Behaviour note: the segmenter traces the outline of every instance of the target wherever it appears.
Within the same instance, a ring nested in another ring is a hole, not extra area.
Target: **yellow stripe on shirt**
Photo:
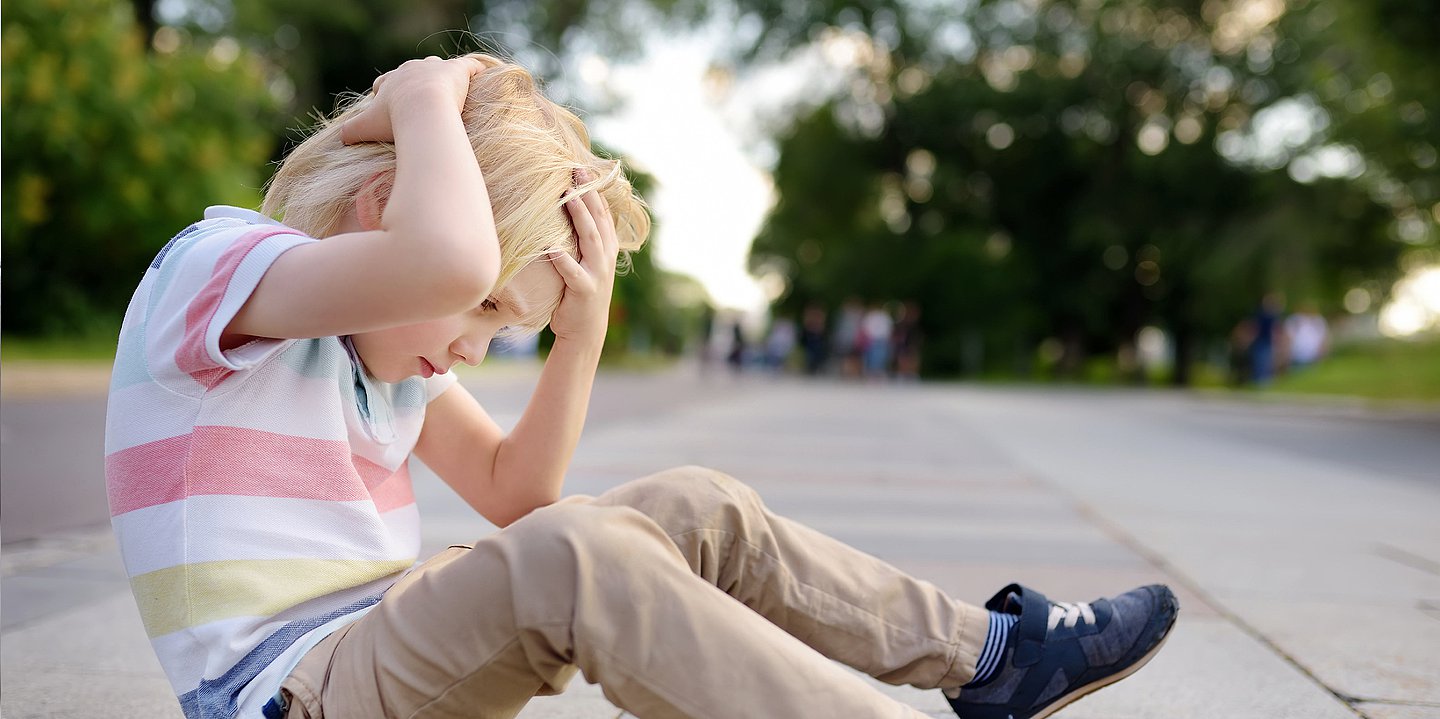
[[[271,560],[228,560],[181,565],[134,576],[131,583],[148,635],[153,638],[183,629],[237,616],[272,616],[283,610],[309,600],[380,579],[407,570],[414,560],[275,559]]]

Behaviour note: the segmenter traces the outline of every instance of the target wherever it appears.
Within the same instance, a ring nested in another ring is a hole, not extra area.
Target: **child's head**
[[[473,78],[462,117],[487,188],[501,248],[501,266],[496,286],[498,292],[524,267],[556,250],[576,256],[576,242],[563,203],[576,193],[574,171],[584,169],[594,178],[578,191],[594,190],[605,200],[615,221],[624,268],[626,253],[638,250],[648,237],[650,222],[645,205],[625,177],[619,161],[602,159],[592,152],[586,127],[573,113],[542,95],[527,69],[488,55],[472,54],[490,69]],[[356,196],[373,181],[382,203],[393,183],[396,164],[394,145],[375,143],[343,145],[339,127],[365,107],[371,96],[359,96],[322,121],[317,131],[289,153],[265,190],[263,213],[282,218],[287,225],[319,238],[333,233],[344,217],[353,211]]]

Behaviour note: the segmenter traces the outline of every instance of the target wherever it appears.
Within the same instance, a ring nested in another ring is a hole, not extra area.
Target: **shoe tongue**
[[[1004,613],[1019,615],[1021,611],[1022,604],[1020,596],[1014,592],[1010,592],[1006,597],[1001,611]]]

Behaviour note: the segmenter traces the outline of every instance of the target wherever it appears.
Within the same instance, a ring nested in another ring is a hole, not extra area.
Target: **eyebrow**
[[[515,308],[517,316],[521,318],[528,318],[531,308],[522,296],[511,288],[507,287],[497,295],[499,300]]]
[[[560,296],[538,306],[531,305],[510,286],[496,294],[496,298],[511,306],[515,311],[517,319],[513,326],[527,332],[538,332],[548,325],[560,303]]]

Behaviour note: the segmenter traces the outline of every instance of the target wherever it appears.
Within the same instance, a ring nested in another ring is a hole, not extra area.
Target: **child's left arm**
[[[557,337],[532,398],[518,423],[507,436],[465,389],[454,385],[430,404],[415,453],[477,511],[501,528],[539,507],[559,500],[564,478],[583,428],[595,374],[605,336],[619,245],[613,220],[602,198],[592,191],[566,205],[578,235],[579,261],[563,253],[550,259],[565,283],[564,296],[549,325]]]

